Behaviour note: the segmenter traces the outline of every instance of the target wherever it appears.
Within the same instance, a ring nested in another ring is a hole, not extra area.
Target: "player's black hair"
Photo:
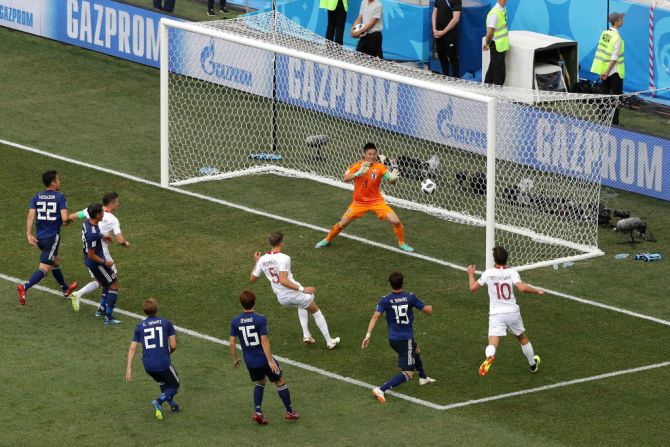
[[[154,316],[157,314],[158,310],[158,303],[156,299],[154,298],[150,298],[146,300],[145,300],[143,304],[143,309],[144,313],[148,316]]]
[[[403,274],[402,273],[398,271],[393,271],[389,276],[389,281],[391,286],[393,290],[398,290],[402,289],[404,280]]]
[[[281,231],[274,231],[269,237],[269,242],[272,247],[275,247],[282,243],[284,235]]]
[[[496,246],[493,250],[493,254],[494,260],[497,265],[505,265],[507,264],[508,256],[508,252],[501,246]]]
[[[87,209],[88,214],[90,219],[95,219],[102,215],[103,211],[103,209],[102,204],[98,203],[93,203],[95,204],[90,204]]]
[[[118,193],[114,192],[107,192],[109,193],[105,193],[102,199],[102,202],[103,206],[107,206],[116,199],[118,198]]]
[[[364,146],[363,150],[364,154],[367,150],[372,149],[377,150],[375,143],[371,142],[367,142]]]
[[[56,170],[49,170],[51,171],[47,171],[42,174],[42,179],[44,186],[49,187],[53,181],[54,182],[56,179],[58,174]]]
[[[250,290],[245,290],[240,293],[239,299],[242,306],[245,310],[250,310],[254,308],[256,300],[255,294]]]

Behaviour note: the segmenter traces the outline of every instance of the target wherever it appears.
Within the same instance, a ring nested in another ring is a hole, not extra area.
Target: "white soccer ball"
[[[431,194],[435,192],[436,188],[436,184],[430,179],[424,179],[421,184],[421,189],[423,193],[427,194]]]
[[[360,23],[355,26],[354,26],[353,30],[356,32],[359,32],[364,26],[364,24],[362,23]]]

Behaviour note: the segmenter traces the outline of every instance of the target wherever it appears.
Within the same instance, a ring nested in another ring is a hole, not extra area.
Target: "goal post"
[[[569,260],[582,259],[603,254],[597,247],[597,204],[599,199],[601,154],[599,145],[604,143],[616,102],[612,97],[560,94],[485,86],[446,78],[353,52],[309,32],[277,13],[264,13],[237,19],[189,24],[169,19],[160,20],[161,185],[179,186],[255,174],[270,174],[301,178],[350,189],[341,177],[343,169],[358,158],[364,142],[375,141],[389,168],[399,168],[402,177],[397,187],[383,191],[389,204],[423,212],[443,219],[484,228],[486,267],[493,266],[492,251],[495,244],[505,245],[512,253],[511,264],[522,270]],[[420,183],[429,177],[438,185],[434,194],[422,194]]]

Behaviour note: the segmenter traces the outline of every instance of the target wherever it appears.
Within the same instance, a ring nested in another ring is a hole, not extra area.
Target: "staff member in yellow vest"
[[[343,44],[343,35],[346,22],[348,7],[348,0],[320,0],[320,9],[327,9],[328,17],[326,35],[326,39],[337,43],[341,45]]]
[[[607,94],[621,95],[623,92],[623,80],[625,76],[624,51],[624,42],[618,30],[623,26],[624,13],[613,12],[607,17],[611,27],[601,34],[593,63],[591,68],[591,72],[598,74],[603,82],[603,88],[602,93]],[[619,125],[619,109],[617,108],[614,113],[613,124]]]
[[[506,75],[505,56],[510,47],[507,23],[506,6],[507,0],[497,0],[497,2],[489,12],[486,19],[487,32],[485,38],[484,51],[490,50],[490,61],[488,69],[485,76],[484,82],[502,86],[504,83]]]

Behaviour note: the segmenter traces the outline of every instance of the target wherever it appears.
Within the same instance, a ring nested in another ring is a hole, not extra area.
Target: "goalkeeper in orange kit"
[[[354,193],[352,202],[338,223],[333,226],[326,238],[317,243],[315,247],[320,248],[328,246],[332,240],[350,223],[355,219],[362,217],[368,212],[374,212],[380,220],[386,219],[392,225],[401,249],[408,252],[414,252],[413,248],[406,244],[404,240],[404,228],[396,213],[387,205],[380,191],[380,186],[382,179],[386,179],[390,184],[395,184],[400,176],[395,168],[391,173],[383,164],[378,161],[378,152],[374,143],[367,143],[364,147],[364,154],[363,159],[355,163],[348,168],[343,178],[345,182],[354,181]]]

